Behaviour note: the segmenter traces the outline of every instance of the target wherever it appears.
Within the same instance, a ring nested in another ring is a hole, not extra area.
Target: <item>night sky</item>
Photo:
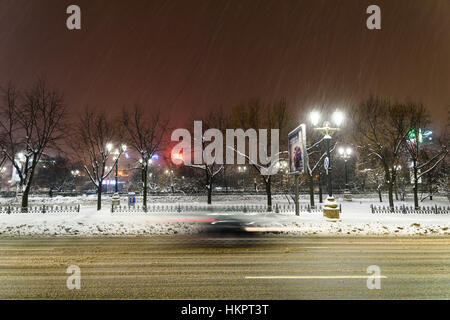
[[[432,112],[434,118],[441,125],[445,122],[450,104],[450,0],[358,1],[347,0],[307,1],[261,1],[251,0],[237,1],[215,0],[204,1],[188,0],[169,1],[81,0],[0,0],[0,85],[11,81],[20,86],[27,86],[38,77],[46,78],[50,84],[64,93],[67,103],[74,114],[87,105],[105,108],[114,113],[122,107],[140,103],[150,110],[160,108],[170,111],[176,125],[191,117],[193,111],[202,112],[220,107],[227,108],[256,96],[268,103],[285,96],[301,122],[303,113],[318,105],[344,108],[371,93],[424,103]],[[66,7],[71,4],[80,5],[82,13],[82,31],[69,31],[66,27]],[[374,3],[381,7],[382,29],[373,31],[366,28],[366,7]]]

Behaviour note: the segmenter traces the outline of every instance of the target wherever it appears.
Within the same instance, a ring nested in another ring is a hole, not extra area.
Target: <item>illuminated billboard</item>
[[[305,172],[306,168],[307,161],[306,142],[306,133],[305,126],[306,125],[302,124],[288,134],[288,140],[289,164],[289,174],[300,174]]]

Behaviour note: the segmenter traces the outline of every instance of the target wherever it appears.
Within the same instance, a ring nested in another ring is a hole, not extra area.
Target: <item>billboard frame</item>
[[[306,173],[308,160],[308,157],[306,145],[306,124],[302,123],[290,132],[288,134],[288,143],[289,165],[289,175],[298,175]],[[292,137],[299,134],[300,131],[302,136],[301,138],[302,152],[303,171],[291,171],[292,166],[291,163],[292,159],[291,154],[291,144],[290,142]]]

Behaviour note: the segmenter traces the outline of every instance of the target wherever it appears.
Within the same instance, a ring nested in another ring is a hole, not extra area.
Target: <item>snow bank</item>
[[[105,202],[103,211],[95,211],[95,202],[91,203],[92,197],[83,198],[77,197],[61,199],[54,198],[46,204],[72,204],[82,203],[80,213],[36,213],[0,214],[0,237],[47,236],[145,235],[193,235],[201,231],[202,223],[217,218],[218,214],[178,213],[111,213],[109,205]],[[297,217],[293,213],[277,214],[244,214],[240,212],[226,214],[245,218],[254,222],[264,230],[283,234],[308,235],[414,235],[450,235],[450,215],[428,214],[370,214],[370,203],[376,204],[376,199],[364,199],[351,202],[343,202],[338,200],[342,205],[341,219],[336,222],[326,221],[321,213],[302,213]],[[247,196],[245,203],[264,204],[264,198],[257,196]],[[233,199],[229,201],[215,202],[219,204],[229,204],[238,203]],[[443,200],[432,203],[440,206],[450,204]],[[188,202],[186,197],[182,200],[192,205],[196,201]],[[301,202],[306,205],[306,200]]]

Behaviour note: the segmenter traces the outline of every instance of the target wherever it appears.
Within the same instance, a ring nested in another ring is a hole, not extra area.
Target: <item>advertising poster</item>
[[[301,125],[289,133],[288,137],[289,165],[289,174],[300,174],[305,172],[305,167],[307,162],[306,146],[305,125],[301,123]]]

